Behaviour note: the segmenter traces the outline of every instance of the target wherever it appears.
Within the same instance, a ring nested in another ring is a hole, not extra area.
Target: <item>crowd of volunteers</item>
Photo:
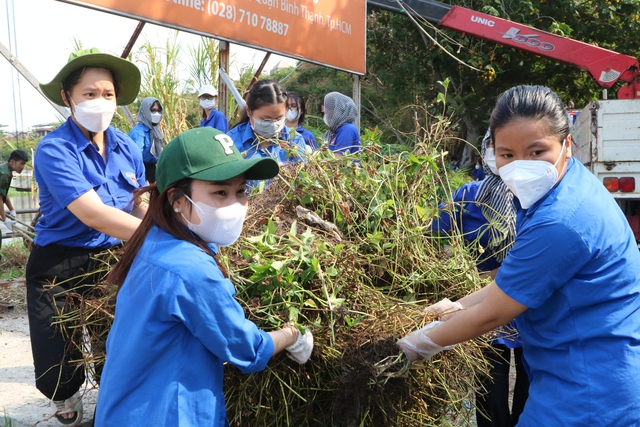
[[[200,126],[180,133],[165,143],[164,103],[151,95],[140,100],[136,124],[128,135],[110,125],[117,107],[134,103],[138,97],[141,77],[136,65],[125,59],[91,49],[76,51],[42,91],[53,103],[70,108],[71,117],[41,141],[33,160],[41,213],[26,271],[29,324],[36,386],[51,402],[60,425],[79,426],[83,419],[81,388],[85,381],[81,350],[73,345],[71,332],[56,319],[69,312],[105,278],[95,255],[124,246],[124,251],[110,271],[106,281],[118,289],[115,317],[106,342],[106,363],[93,366],[101,384],[94,418],[95,426],[160,426],[197,425],[228,426],[223,388],[223,364],[231,364],[244,373],[263,371],[271,358],[282,352],[299,364],[305,364],[314,350],[311,328],[284,323],[279,330],[263,331],[246,318],[227,269],[217,260],[220,248],[232,245],[241,235],[252,186],[276,178],[281,167],[300,161],[323,146],[338,157],[358,155],[360,148],[356,103],[342,92],[327,93],[319,107],[328,130],[322,139],[304,127],[308,116],[304,99],[272,79],[259,80],[247,90],[240,120],[231,127],[224,112],[217,109],[218,89],[205,84],[196,92],[201,110]],[[568,114],[558,95],[547,87],[522,85],[506,90],[497,100],[471,182],[458,189],[452,201],[443,203],[428,232],[445,234],[460,233],[477,257],[477,268],[490,284],[456,301],[444,299],[423,309],[441,318],[401,338],[397,345],[410,361],[428,360],[443,350],[493,331],[495,338],[485,355],[493,368],[477,387],[477,423],[482,427],[581,425],[615,426],[640,425],[640,318],[640,252],[626,219],[604,186],[573,156]],[[6,191],[13,172],[19,173],[29,159],[25,152],[13,152],[7,164],[0,165],[0,218],[10,228],[16,213]],[[513,406],[509,406],[509,372],[512,350],[517,372]]]

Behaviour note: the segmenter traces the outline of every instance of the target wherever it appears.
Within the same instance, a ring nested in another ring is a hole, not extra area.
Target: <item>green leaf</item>
[[[330,267],[326,269],[326,274],[331,277],[334,277],[338,275],[339,273],[339,271],[334,267]]]

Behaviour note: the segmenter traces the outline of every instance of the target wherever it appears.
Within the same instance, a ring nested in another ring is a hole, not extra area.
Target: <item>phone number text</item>
[[[287,23],[269,18],[252,12],[244,10],[217,0],[209,0],[207,9],[208,15],[219,17],[230,20],[234,23],[238,22],[248,26],[283,36],[287,35],[289,26]]]

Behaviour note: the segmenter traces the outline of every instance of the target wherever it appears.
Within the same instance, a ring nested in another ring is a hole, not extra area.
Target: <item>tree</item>
[[[499,94],[510,87],[520,84],[544,84],[558,92],[562,98],[579,106],[599,97],[601,91],[588,74],[574,66],[480,39],[435,27],[420,19],[420,29],[407,16],[373,9],[369,14],[367,63],[368,69],[367,84],[384,94],[385,103],[392,108],[411,104],[427,106],[424,110],[417,108],[413,111],[406,108],[404,113],[393,122],[405,131],[410,121],[407,113],[427,112],[431,102],[443,88],[436,83],[449,78],[451,82],[447,95],[449,107],[460,121],[458,137],[472,144],[478,144],[487,126],[490,112]],[[640,53],[637,44],[630,35],[640,26],[640,3],[633,0],[578,1],[572,0],[502,0],[461,0],[450,3],[514,21],[633,56]],[[462,151],[462,147],[467,147],[467,152],[472,151],[467,144],[458,144],[454,151]]]

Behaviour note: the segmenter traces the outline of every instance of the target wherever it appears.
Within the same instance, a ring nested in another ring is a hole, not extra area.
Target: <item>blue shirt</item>
[[[517,222],[517,237],[496,278],[496,283],[508,296],[529,308],[515,320],[524,344],[524,355],[530,367],[531,381],[529,397],[517,426],[640,426],[640,279],[640,254],[630,227],[613,198],[595,176],[572,157],[563,178],[550,192],[528,209],[519,211]]]
[[[150,163],[154,164],[157,163],[157,158],[151,154],[151,129],[143,123],[139,123],[130,131],[129,136],[136,144],[142,153],[143,163]]]
[[[140,151],[132,140],[125,134],[110,126],[105,132],[105,145],[108,160],[106,164],[98,151],[82,133],[70,117],[63,125],[43,138],[38,146],[34,162],[35,177],[39,188],[39,202],[42,215],[39,219],[36,228],[35,244],[45,246],[53,243],[65,246],[104,249],[120,242],[117,238],[109,236],[85,225],[66,208],[70,203],[90,190],[94,189],[104,204],[128,212],[133,209],[132,192],[146,182],[144,168]]]
[[[126,426],[227,426],[225,401],[223,391],[223,363],[230,363],[245,373],[256,372],[264,369],[274,350],[273,341],[268,334],[246,319],[242,308],[235,299],[235,289],[230,280],[224,278],[214,259],[195,245],[177,238],[153,226],[138,253],[118,294],[114,322],[108,337],[106,347],[106,362],[102,374],[95,421],[96,427]]]
[[[482,212],[481,206],[475,203],[476,195],[484,181],[474,181],[460,187],[453,195],[453,203],[440,205],[440,217],[432,223],[431,229],[434,231],[448,233],[452,230],[461,234],[467,244],[479,244],[486,250],[478,256],[477,265],[478,270],[484,272],[493,270],[500,267],[500,263],[496,260],[495,255],[488,247],[489,241],[488,221]],[[501,344],[511,348],[517,348],[522,346],[522,342],[512,321],[507,326],[496,330],[497,335],[492,344]]]
[[[295,131],[302,136],[307,146],[315,150],[316,149],[318,148],[317,142],[314,134],[310,131],[299,125]]]
[[[342,154],[355,153],[359,152],[360,148],[360,137],[359,132],[355,125],[351,123],[347,123],[337,128],[333,137],[329,144],[328,148],[332,151]]]
[[[228,130],[228,123],[226,118],[224,114],[215,108],[213,108],[206,121],[201,118],[200,127],[206,127],[206,126],[215,128],[219,130],[225,134]]]
[[[473,173],[472,171],[472,176],[475,180],[479,181],[484,180],[485,176],[485,173],[482,167],[478,168],[474,168]]]

